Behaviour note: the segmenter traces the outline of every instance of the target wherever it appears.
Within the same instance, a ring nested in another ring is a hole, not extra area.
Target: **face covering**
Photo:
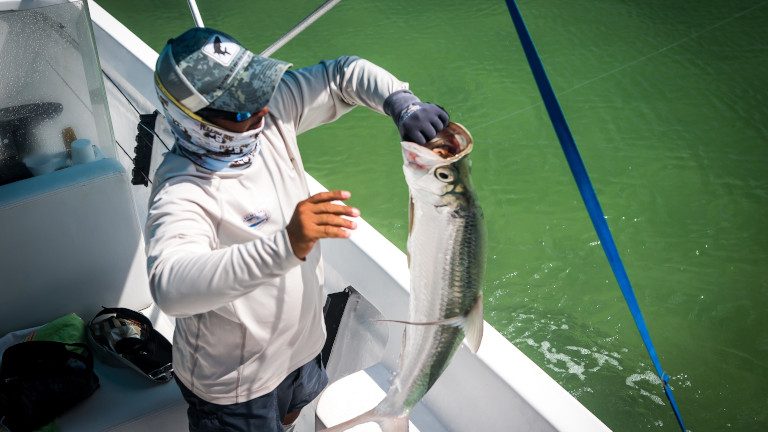
[[[164,93],[158,89],[157,93],[162,105],[167,120],[176,138],[176,148],[178,152],[203,168],[213,171],[235,171],[249,167],[260,148],[259,143],[260,134],[264,127],[265,119],[260,120],[259,128],[242,133],[231,132],[193,118],[188,115],[166,97]]]

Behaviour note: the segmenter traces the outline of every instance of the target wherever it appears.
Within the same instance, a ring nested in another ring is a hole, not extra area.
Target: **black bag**
[[[0,417],[5,417],[3,423],[13,432],[33,431],[47,424],[95,392],[99,385],[99,380],[93,370],[93,355],[86,344],[68,344],[50,341],[30,341],[20,343],[7,348],[3,354],[0,369]],[[75,347],[84,349],[84,355],[73,351],[67,347]]]
[[[135,370],[156,383],[166,383],[172,378],[172,345],[165,337],[154,329],[150,320],[140,313],[126,308],[103,308],[90,322],[86,330],[87,338],[97,355],[110,365],[117,366],[127,366]]]

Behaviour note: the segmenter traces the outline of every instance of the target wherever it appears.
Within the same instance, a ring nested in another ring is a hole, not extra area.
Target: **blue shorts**
[[[198,397],[188,389],[176,378],[176,382],[189,406],[187,411],[188,415],[190,432],[227,432],[231,431],[244,432],[283,432],[282,420],[287,414],[301,409],[318,396],[328,383],[328,378],[319,356],[289,374],[273,391],[249,401],[228,405],[213,404]]]

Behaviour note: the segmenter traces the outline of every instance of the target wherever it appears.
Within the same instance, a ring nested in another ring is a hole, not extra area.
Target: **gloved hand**
[[[410,141],[422,145],[436,136],[448,124],[449,115],[441,106],[422,102],[408,90],[401,90],[391,94],[385,99],[383,107],[385,112],[393,119],[399,130],[401,137],[404,141]]]

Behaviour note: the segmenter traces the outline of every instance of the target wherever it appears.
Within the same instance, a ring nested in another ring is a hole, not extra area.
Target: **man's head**
[[[193,28],[168,42],[159,57],[156,66],[156,85],[173,103],[193,118],[198,117],[225,129],[241,132],[251,129],[267,112],[266,107],[289,63],[253,54],[242,46],[233,38],[225,33],[209,28]]]

